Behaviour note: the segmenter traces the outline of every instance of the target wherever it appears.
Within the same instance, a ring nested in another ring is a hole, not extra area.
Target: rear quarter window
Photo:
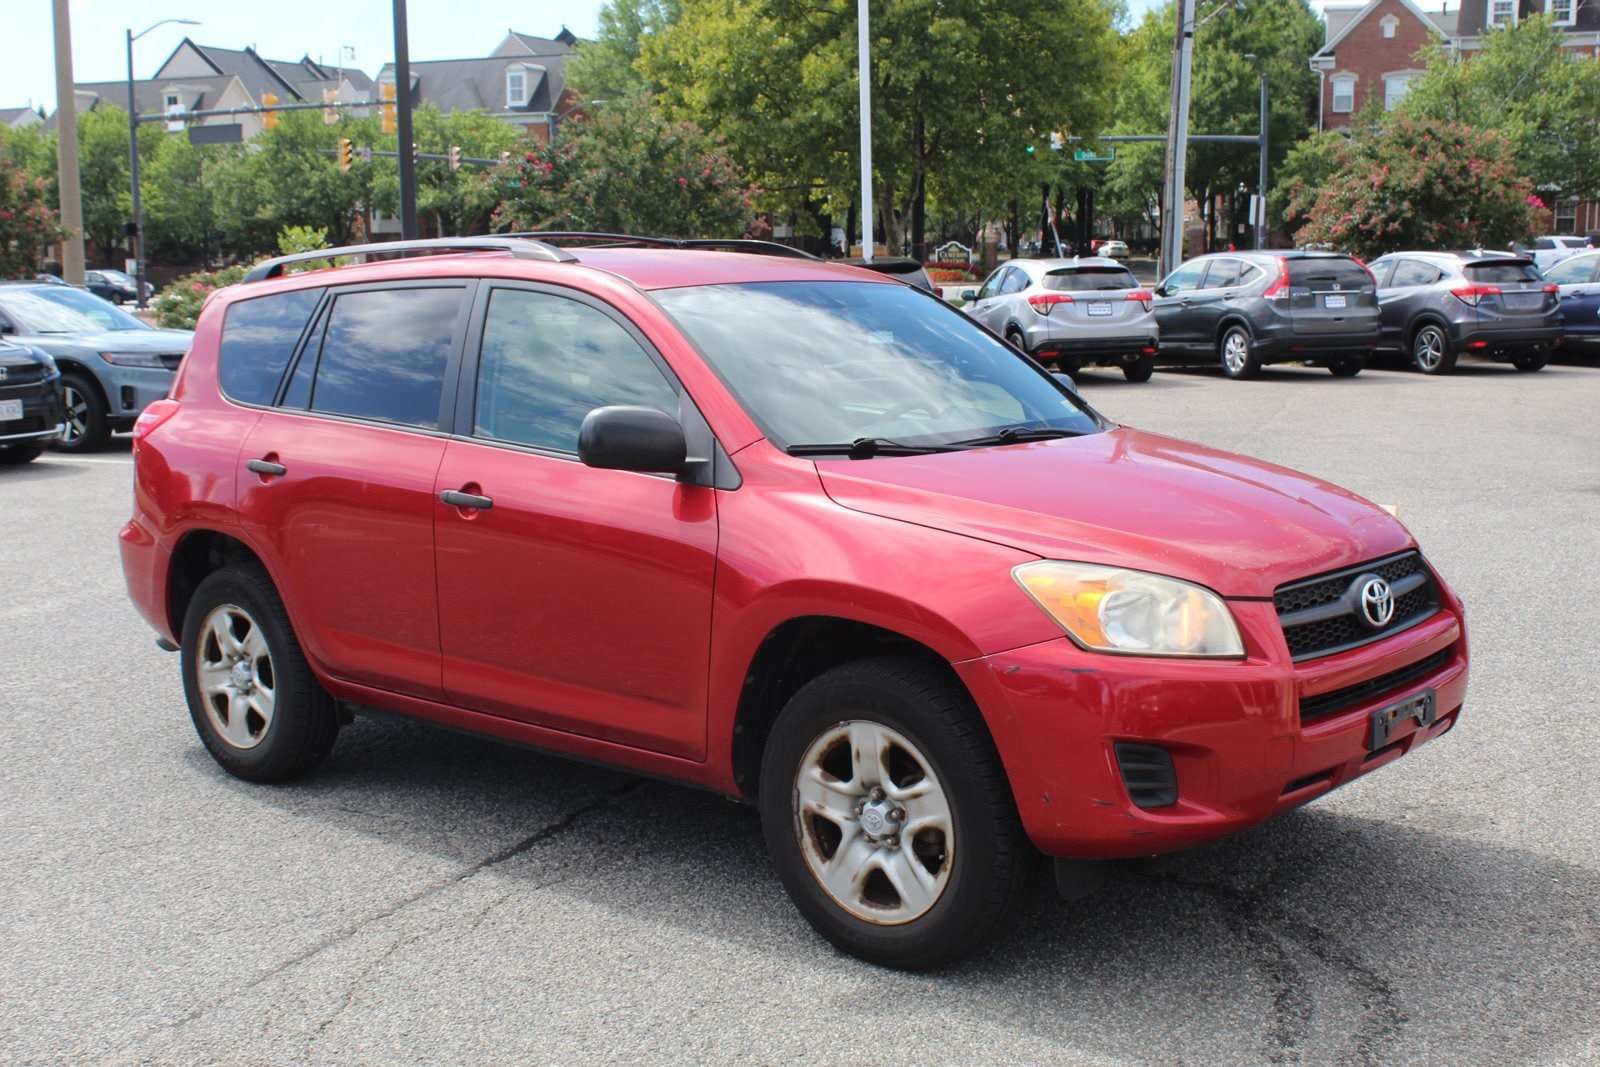
[[[325,290],[318,288],[277,293],[231,304],[224,321],[219,349],[219,382],[225,396],[242,403],[265,406],[273,403],[285,370]]]

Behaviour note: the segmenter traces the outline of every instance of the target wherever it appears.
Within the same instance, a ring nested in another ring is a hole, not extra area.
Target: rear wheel
[[[1132,382],[1146,382],[1152,377],[1155,366],[1155,355],[1145,355],[1132,362],[1122,364],[1122,371],[1127,381]]]
[[[199,584],[185,614],[181,646],[184,689],[193,722],[206,748],[221,766],[235,776],[257,782],[281,781],[307,773],[321,762],[332,748],[339,726],[334,703],[312,675],[277,592],[264,569],[248,563],[215,571]]]
[[[1029,354],[1025,339],[1020,329],[1014,326],[1007,329],[1005,336],[1006,340],[1021,352]]]
[[[829,670],[803,687],[782,711],[765,748],[760,795],[764,832],[779,876],[799,911],[825,937],[842,951],[885,966],[923,968],[963,956],[977,947],[1002,921],[1027,885],[1035,856],[1017,818],[1008,783],[975,707],[962,687],[935,669],[909,660],[873,658]]]
[[[110,436],[107,414],[98,389],[90,379],[81,373],[69,372],[62,375],[61,384],[65,422],[64,434],[55,442],[54,447],[62,452],[79,453],[95,451],[104,447]]]
[[[1232,325],[1225,331],[1219,343],[1219,353],[1224,373],[1229,377],[1238,380],[1254,378],[1260,373],[1261,365],[1253,350],[1252,339],[1247,329],[1240,325]]]
[[[1513,365],[1518,371],[1531,372],[1543,369],[1548,363],[1548,353],[1541,351],[1536,351],[1522,354],[1514,357],[1512,361]]]
[[[1412,358],[1417,369],[1427,374],[1445,374],[1453,370],[1457,357],[1444,330],[1436,324],[1426,323],[1416,332],[1412,344]]]
[[[1327,368],[1333,376],[1343,378],[1355,377],[1363,370],[1365,361],[1360,358],[1343,358],[1331,361],[1327,364]]]

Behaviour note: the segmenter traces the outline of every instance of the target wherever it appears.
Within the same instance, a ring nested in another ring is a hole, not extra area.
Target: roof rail
[[[458,237],[374,243],[308,251],[266,260],[250,270],[244,280],[247,284],[280,276],[285,266],[295,263],[345,256],[361,256],[388,254],[465,252],[472,251],[509,251],[517,258],[553,262],[575,262],[577,258],[567,251],[539,241],[516,237]]]
[[[649,247],[728,251],[795,258],[816,259],[821,258],[800,249],[770,241],[740,238],[675,238],[578,231],[531,231],[505,235],[543,241],[569,240],[576,241],[588,241],[598,245],[614,247]]]

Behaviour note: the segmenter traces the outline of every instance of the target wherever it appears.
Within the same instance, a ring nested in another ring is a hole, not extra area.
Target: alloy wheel
[[[220,738],[236,749],[251,749],[261,743],[271,725],[276,703],[275,677],[270,649],[261,628],[245,609],[232,604],[222,604],[213,609],[201,624],[198,661],[196,665],[197,680],[207,716]]]

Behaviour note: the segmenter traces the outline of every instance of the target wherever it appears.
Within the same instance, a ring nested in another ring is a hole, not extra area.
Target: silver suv
[[[1142,287],[1127,267],[1107,257],[1085,257],[1068,259],[1012,260],[992,272],[980,290],[963,292],[966,313],[1035,358],[1071,374],[1086,365],[1118,366],[1129,381],[1146,382],[1153,372],[1158,345],[1158,328],[1152,309],[1154,296]]]

